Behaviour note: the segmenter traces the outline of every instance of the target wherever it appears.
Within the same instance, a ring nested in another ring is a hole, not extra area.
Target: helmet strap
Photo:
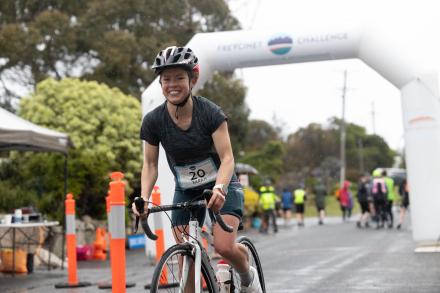
[[[178,120],[178,111],[179,107],[181,107],[185,106],[189,99],[192,95],[191,79],[192,77],[191,73],[188,73],[188,74],[190,81],[190,92],[185,98],[182,102],[178,103],[174,103],[170,102],[172,105],[176,106],[175,115],[176,120]],[[159,82],[161,83],[160,79]]]
[[[181,102],[179,103],[175,103],[169,102],[173,105],[176,106],[175,115],[175,117],[178,121],[178,113],[179,107],[181,107],[185,106],[191,96],[191,93],[187,94],[189,95]]]

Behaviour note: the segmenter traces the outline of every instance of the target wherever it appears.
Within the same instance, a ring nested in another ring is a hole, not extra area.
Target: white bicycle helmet
[[[153,66],[151,67],[155,72],[158,76],[164,69],[175,67],[181,67],[190,72],[194,71],[198,71],[198,59],[190,48],[184,47],[171,46],[159,52],[155,59]]]

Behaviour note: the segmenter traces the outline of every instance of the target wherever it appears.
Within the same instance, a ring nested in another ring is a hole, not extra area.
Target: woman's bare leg
[[[237,231],[239,223],[239,219],[237,217],[230,215],[221,215],[226,223],[234,228],[234,231],[231,233],[225,231],[217,224],[213,225],[214,241],[214,246],[216,251],[230,264],[240,273],[247,272],[249,268],[247,250],[242,244],[236,243]]]

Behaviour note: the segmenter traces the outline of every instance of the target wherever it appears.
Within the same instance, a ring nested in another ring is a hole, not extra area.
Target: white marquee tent
[[[0,151],[9,150],[36,151],[42,151],[59,152],[67,154],[68,147],[72,145],[67,134],[48,129],[37,125],[17,116],[12,113],[0,108]]]
[[[67,158],[68,148],[74,146],[67,134],[48,129],[37,125],[17,116],[10,112],[0,108],[0,151],[7,151],[11,150],[28,151],[58,152],[64,154],[65,158],[64,169],[64,194],[67,194]]]
[[[65,158],[64,163],[64,194],[67,194],[67,170],[68,148],[74,146],[67,134],[48,129],[33,123],[15,115],[10,112],[0,108],[0,151],[7,151],[11,150],[28,151],[58,152],[63,154]],[[64,259],[64,249],[63,251],[62,259]]]

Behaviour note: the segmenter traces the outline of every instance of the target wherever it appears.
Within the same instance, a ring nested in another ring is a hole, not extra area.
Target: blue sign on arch
[[[271,52],[277,55],[283,55],[288,53],[292,48],[293,44],[293,40],[290,36],[286,35],[279,35],[272,37],[268,42],[268,46]]]

